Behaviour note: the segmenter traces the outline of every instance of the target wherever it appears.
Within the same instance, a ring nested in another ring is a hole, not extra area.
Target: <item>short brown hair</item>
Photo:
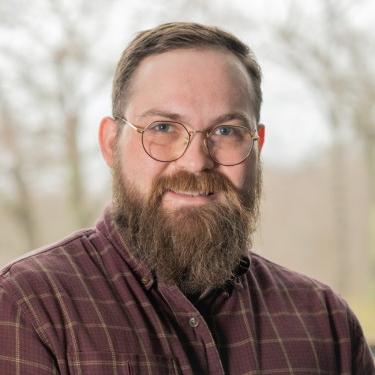
[[[116,69],[113,82],[112,99],[112,111],[114,117],[121,116],[125,105],[126,95],[133,73],[143,59],[148,56],[182,48],[199,48],[206,47],[226,49],[236,55],[246,68],[253,85],[255,95],[253,104],[256,120],[259,122],[262,99],[261,82],[261,69],[253,53],[249,47],[233,35],[216,27],[208,26],[195,23],[177,22],[163,24],[157,27],[141,32],[134,38],[123,52]]]

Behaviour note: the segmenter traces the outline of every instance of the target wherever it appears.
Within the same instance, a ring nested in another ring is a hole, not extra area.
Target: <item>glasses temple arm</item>
[[[113,118],[116,120],[118,120],[122,122],[126,125],[128,125],[132,128],[138,132],[142,134],[144,131],[144,129],[140,127],[138,127],[127,120],[125,118],[116,116],[116,117]]]

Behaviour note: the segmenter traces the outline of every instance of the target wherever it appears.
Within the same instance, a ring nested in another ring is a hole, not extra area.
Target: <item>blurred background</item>
[[[375,345],[375,55],[374,1],[369,0],[307,0],[303,1],[283,0],[146,0],[142,1],[114,0],[36,0],[0,0],[0,266],[29,250],[57,240],[80,227],[93,225],[111,196],[110,174],[101,158],[96,138],[100,118],[110,114],[110,91],[115,65],[123,49],[136,32],[169,21],[193,21],[216,25],[236,34],[253,48],[263,69],[264,102],[262,116],[267,132],[263,155],[264,173],[264,192],[261,221],[256,241],[256,251],[272,260],[329,284],[348,301],[359,318],[369,341]]]

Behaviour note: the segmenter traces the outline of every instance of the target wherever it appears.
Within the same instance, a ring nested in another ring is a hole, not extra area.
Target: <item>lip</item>
[[[177,192],[169,190],[169,191],[165,192],[163,198],[165,204],[174,206],[174,207],[178,206],[189,205],[191,206],[196,205],[201,205],[206,204],[212,202],[218,201],[219,197],[219,193],[211,193],[191,192]]]

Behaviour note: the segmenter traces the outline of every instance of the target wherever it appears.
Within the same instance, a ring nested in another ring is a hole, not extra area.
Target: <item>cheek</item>
[[[242,189],[246,183],[247,179],[246,172],[245,174],[246,169],[241,165],[242,166],[222,167],[219,171],[229,179],[238,189]]]
[[[131,183],[142,195],[147,196],[150,191],[153,178],[163,172],[164,164],[154,160],[147,155],[144,150],[140,139],[134,139],[134,136],[128,139],[124,139],[121,143],[121,166],[123,175],[129,183]]]
[[[222,174],[226,176],[239,190],[241,190],[246,187],[253,183],[255,171],[255,161],[251,159],[247,159],[245,162],[235,166],[230,167],[226,167],[222,166],[219,170]]]

